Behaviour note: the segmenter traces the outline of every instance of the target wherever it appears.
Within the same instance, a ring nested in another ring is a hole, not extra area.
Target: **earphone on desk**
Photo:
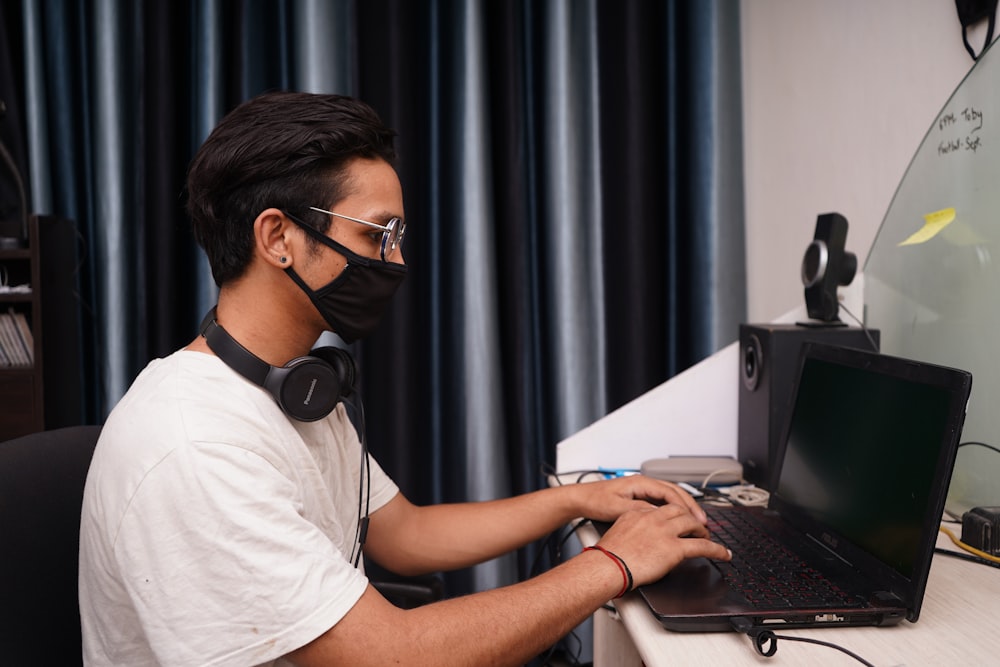
[[[345,350],[332,346],[313,349],[310,355],[295,358],[282,367],[272,366],[255,355],[233,338],[216,320],[216,309],[212,308],[201,323],[200,332],[213,352],[225,363],[244,377],[265,389],[288,416],[301,421],[316,421],[329,415],[339,402],[353,393],[356,376],[354,358]]]

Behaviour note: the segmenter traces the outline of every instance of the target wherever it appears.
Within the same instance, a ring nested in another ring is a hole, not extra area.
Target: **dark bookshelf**
[[[11,292],[7,290],[0,291],[0,312],[6,313],[12,311],[23,314],[31,330],[33,359],[30,366],[0,366],[0,440],[5,440],[45,429],[44,403],[41,302],[40,290],[39,231],[38,218],[33,216],[29,221],[27,248],[0,248],[0,276],[7,287],[30,285],[29,293]]]
[[[16,312],[24,315],[30,329],[33,343],[33,360],[30,366],[0,366],[0,441],[43,430],[85,423],[83,417],[79,298],[77,234],[74,221],[52,216],[32,216],[29,221],[27,246],[19,248],[0,248],[0,276],[5,276],[5,285],[30,285],[28,293],[0,292],[0,313]]]

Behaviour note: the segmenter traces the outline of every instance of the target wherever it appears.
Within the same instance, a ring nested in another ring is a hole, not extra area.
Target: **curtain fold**
[[[99,322],[100,335],[103,341],[116,341],[116,353],[105,357],[108,394],[121,397],[131,381],[133,368],[147,356],[146,338],[132,335],[135,318],[140,331],[146,329],[145,291],[140,289],[145,231],[142,225],[129,224],[140,211],[141,184],[133,180],[140,174],[138,157],[143,154],[137,126],[142,111],[129,105],[139,95],[138,77],[134,67],[142,58],[141,44],[131,38],[138,33],[132,8],[107,0],[98,0],[92,4],[93,11],[87,36],[93,46],[92,71],[87,73],[91,86],[93,143],[89,169],[92,207],[89,213],[97,223],[91,245],[96,266],[104,268],[95,273],[98,303],[119,304],[123,307],[105,309]]]
[[[452,307],[443,315],[442,340],[453,342],[442,356],[442,365],[450,371],[443,380],[447,399],[432,407],[439,412],[445,441],[464,445],[451,451],[464,454],[464,468],[459,468],[464,489],[457,495],[471,500],[487,500],[511,495],[504,443],[508,441],[502,417],[502,395],[493,379],[501,376],[496,288],[503,275],[498,273],[493,232],[496,228],[491,185],[489,125],[491,119],[485,73],[484,14],[477,0],[462,0],[451,4],[446,28],[453,36],[444,40],[452,52],[442,59],[442,73],[443,118],[449,122],[439,143],[447,147],[440,175],[443,191],[449,183],[462,182],[462,188],[453,191],[451,207],[442,210],[442,219],[437,222],[440,254],[436,263],[446,271],[442,294]],[[474,568],[473,588],[480,591],[517,580],[511,557],[504,557],[485,567]]]
[[[187,156],[193,157],[197,149],[228,109],[225,91],[225,82],[227,75],[223,50],[222,28],[223,22],[221,0],[205,0],[201,2],[190,2],[190,22],[187,29],[191,45],[188,69],[190,102],[191,130],[187,147]],[[193,310],[181,319],[188,323],[193,334],[199,320],[216,303],[218,291],[213,280],[207,259],[202,252],[190,266],[194,279]],[[192,236],[189,240],[189,247],[196,246]],[[178,184],[184,188],[184,180]],[[110,404],[104,408],[110,410]]]
[[[544,26],[541,60],[545,65],[532,101],[539,113],[542,159],[539,176],[539,214],[542,225],[541,262],[544,269],[542,288],[545,305],[541,327],[549,336],[543,343],[551,382],[549,408],[553,423],[550,435],[559,441],[584,427],[606,413],[605,387],[605,349],[602,270],[601,207],[602,195],[599,178],[601,160],[597,129],[600,80],[597,75],[598,46],[595,3],[591,1],[546,3],[546,11],[538,25]]]
[[[354,4],[347,0],[302,0],[292,6],[294,26],[287,36],[291,46],[281,52],[290,51],[293,58],[295,89],[307,92],[334,92],[357,95],[357,59],[351,56],[357,51],[357,29]]]
[[[403,251],[411,270],[378,332],[351,347],[359,361],[371,451],[416,503],[488,499],[543,487],[542,463],[554,463],[555,443],[734,340],[745,312],[738,0],[514,0],[506,3],[481,0],[192,0],[168,4],[145,0],[19,0],[25,38],[15,62],[24,72],[23,100],[34,211],[76,219],[84,258],[80,292],[86,394],[81,421],[101,421],[147,361],[186,344],[217,295],[206,261],[194,244],[183,208],[187,161],[224,113],[262,90],[282,88],[357,95],[371,103],[398,133],[398,165],[410,229]],[[516,555],[449,577],[449,592],[456,594],[512,582],[553,557],[534,544]]]
[[[721,13],[716,5],[707,5],[702,11],[692,12],[685,18],[689,34],[697,37],[690,42],[687,54],[700,67],[687,70],[691,96],[684,115],[692,137],[688,158],[691,168],[690,180],[694,191],[690,197],[691,229],[690,246],[699,263],[692,265],[688,300],[693,317],[691,356],[683,362],[690,363],[708,355],[734,339],[739,323],[746,320],[745,297],[723,287],[735,284],[745,276],[743,225],[731,222],[743,220],[743,204],[741,132],[742,116],[740,78],[738,70],[739,58],[739,27]]]

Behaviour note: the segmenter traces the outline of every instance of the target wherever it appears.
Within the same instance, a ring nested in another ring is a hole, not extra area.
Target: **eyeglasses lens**
[[[405,224],[398,218],[393,218],[388,223],[389,230],[387,231],[388,243],[389,247],[394,251],[399,248],[402,244],[405,228]]]

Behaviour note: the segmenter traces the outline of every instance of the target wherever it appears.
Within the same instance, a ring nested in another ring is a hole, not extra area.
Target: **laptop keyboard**
[[[715,563],[730,587],[740,593],[757,608],[763,610],[777,610],[789,608],[861,607],[863,603],[840,588],[783,545],[772,539],[750,512],[715,512],[713,507],[705,507],[709,520],[708,525],[712,539],[729,548],[733,553],[732,561]]]

